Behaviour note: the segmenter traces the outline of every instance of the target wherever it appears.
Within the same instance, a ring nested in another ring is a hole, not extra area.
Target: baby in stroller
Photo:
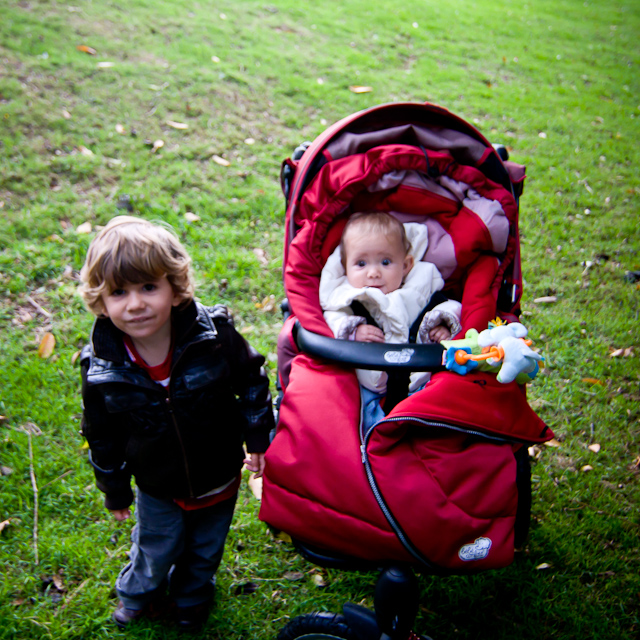
[[[431,343],[449,339],[460,330],[460,303],[438,293],[445,284],[435,264],[420,261],[426,250],[428,238],[426,226],[415,223],[404,224],[387,212],[359,212],[352,215],[346,223],[339,246],[329,258],[322,271],[319,294],[325,318],[336,338],[366,342]],[[406,375],[389,377],[388,372],[356,369],[361,388],[363,411],[363,428],[367,430],[386,415],[381,406],[389,384],[395,387],[386,406],[387,410],[397,403],[396,398],[407,394]],[[427,372],[413,372],[407,393],[414,393],[425,385],[431,375]]]

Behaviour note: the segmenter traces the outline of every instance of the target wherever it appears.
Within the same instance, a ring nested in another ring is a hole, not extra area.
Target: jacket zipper
[[[169,392],[166,398],[165,403],[167,411],[171,417],[175,432],[179,442],[182,454],[184,467],[189,491],[190,497],[195,497],[191,480],[189,467],[186,452],[179,428],[176,420]]]
[[[185,447],[175,415],[171,401],[174,377],[173,374],[180,360],[188,350],[190,350],[193,346],[207,341],[211,342],[211,339],[207,337],[200,337],[200,339],[190,343],[186,346],[172,365],[170,373],[170,378],[169,387],[167,391],[166,406],[167,410],[171,417],[176,435],[180,444],[183,460],[185,472],[189,489],[190,497],[196,497],[193,488],[187,456]],[[220,343],[214,340],[214,349],[220,348]]]
[[[169,386],[165,403],[166,408],[171,418],[177,438],[180,444],[185,472],[189,491],[190,497],[196,497],[194,493],[186,451],[173,408],[171,399],[172,395],[173,381],[173,373],[176,368],[178,363],[186,351],[190,349],[195,344],[205,341],[204,339],[188,345],[180,354],[177,359],[172,365],[170,373],[170,377]]]

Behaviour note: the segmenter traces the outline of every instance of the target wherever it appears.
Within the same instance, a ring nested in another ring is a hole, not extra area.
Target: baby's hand
[[[451,337],[451,333],[447,326],[443,325],[438,325],[430,330],[429,335],[430,340],[435,343],[440,342],[444,340],[449,340]]]
[[[354,338],[355,337],[355,341],[384,343],[385,341],[383,331],[379,328],[372,325],[362,324],[357,327]]]

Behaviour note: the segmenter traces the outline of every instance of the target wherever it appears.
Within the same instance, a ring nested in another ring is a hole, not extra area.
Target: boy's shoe
[[[131,623],[137,620],[139,620],[145,617],[145,608],[139,609],[134,609],[126,608],[120,600],[116,609],[113,611],[112,618],[118,627],[123,628],[127,627]]]
[[[208,618],[211,605],[211,600],[197,605],[182,607],[176,605],[175,612],[175,622],[179,629],[183,631],[198,631],[204,624]]]
[[[159,602],[153,601],[139,609],[132,609],[125,607],[122,601],[119,602],[111,617],[119,628],[124,628],[136,621],[143,619],[156,619],[162,615],[163,609]]]

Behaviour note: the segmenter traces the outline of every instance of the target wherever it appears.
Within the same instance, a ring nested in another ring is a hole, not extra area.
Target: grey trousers
[[[228,531],[232,521],[236,497],[207,508],[185,511],[171,500],[154,498],[137,489],[135,514],[137,522],[133,529],[130,561],[120,573],[116,581],[116,592],[126,608],[139,609],[164,593],[168,585],[170,596],[179,607],[186,607],[204,603],[212,599],[215,582],[215,574],[220,564]]]

